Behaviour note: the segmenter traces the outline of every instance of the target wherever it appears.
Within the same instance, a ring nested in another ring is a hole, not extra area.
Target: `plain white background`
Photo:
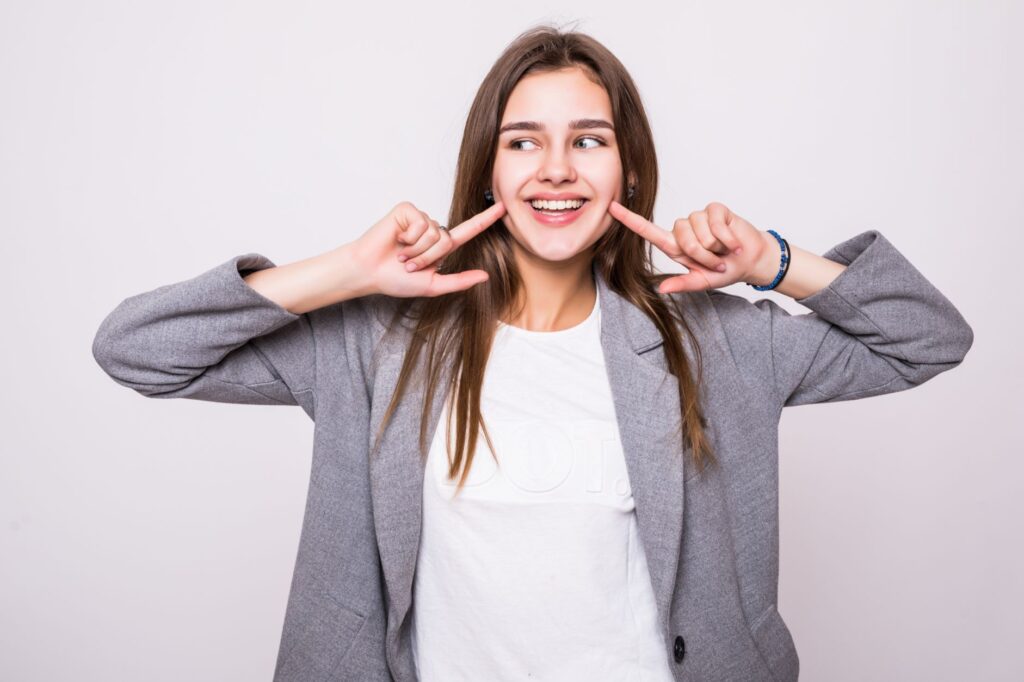
[[[272,676],[305,501],[313,426],[300,409],[145,399],[108,379],[90,356],[92,338],[103,317],[129,295],[195,276],[237,254],[256,251],[283,265],[355,239],[402,199],[445,221],[465,114],[479,82],[507,43],[532,24],[569,22],[605,43],[634,74],[653,125],[662,176],[655,221],[663,226],[719,200],[763,230],[771,228],[816,254],[866,229],[878,229],[957,305],[975,330],[975,345],[962,366],[910,391],[865,400],[785,409],[781,437],[781,611],[795,638],[804,680],[1018,680],[1024,678],[1024,598],[1020,295],[1024,173],[1022,4],[1006,1],[638,2],[393,3],[247,2],[0,2],[0,218],[3,258],[3,427],[0,433],[0,678],[7,680],[259,680]],[[776,298],[793,312],[808,312],[784,296],[735,285],[731,292]],[[683,271],[662,255],[663,269]]]

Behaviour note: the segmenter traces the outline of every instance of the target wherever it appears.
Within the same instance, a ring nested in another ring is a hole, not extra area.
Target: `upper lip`
[[[538,200],[547,200],[552,201],[578,199],[588,200],[587,198],[580,195],[576,195],[571,193],[558,193],[542,192],[534,195],[528,198],[527,201]]]

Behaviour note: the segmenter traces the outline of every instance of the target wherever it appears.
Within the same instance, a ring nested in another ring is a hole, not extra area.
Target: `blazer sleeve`
[[[754,301],[715,290],[711,298],[720,315],[731,319],[723,324],[737,335],[747,337],[744,348],[770,348],[771,388],[778,407],[850,400],[906,390],[960,364],[973,344],[973,330],[952,303],[911,264],[879,231],[870,229],[836,245],[825,253],[824,257],[848,267],[826,287],[798,301],[812,312],[794,316],[768,298]]]
[[[242,279],[247,273],[275,266],[272,261],[256,252],[237,256],[194,278],[160,287],[125,299],[100,324],[91,349],[96,362],[115,382],[152,398],[184,398],[220,402],[268,405],[300,405],[312,420],[315,404],[316,350],[313,332],[308,314],[295,314],[257,292]]]

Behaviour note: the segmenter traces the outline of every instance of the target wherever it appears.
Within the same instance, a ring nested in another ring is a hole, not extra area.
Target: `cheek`
[[[530,175],[520,170],[505,168],[499,172],[495,172],[492,176],[490,186],[497,192],[507,199],[516,198],[523,188],[530,184]]]

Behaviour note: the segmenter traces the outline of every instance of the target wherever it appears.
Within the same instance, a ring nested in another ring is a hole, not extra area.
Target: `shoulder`
[[[764,379],[771,364],[771,327],[773,313],[784,310],[770,299],[764,298],[753,301],[743,296],[718,289],[710,289],[692,292],[679,292],[668,295],[682,307],[687,314],[686,319],[688,328],[701,348],[701,354],[714,363],[723,361],[736,368],[746,381],[756,381]]]
[[[411,304],[414,300],[393,297],[382,294],[373,294],[335,303],[309,312],[308,315],[313,326],[321,331],[329,340],[342,341],[349,346],[355,346],[365,350],[374,350],[385,340],[386,332],[395,327],[402,328],[409,324],[400,313]]]
[[[763,297],[754,299],[717,289],[710,289],[705,292],[704,299],[710,312],[714,314],[720,324],[728,331],[740,331],[752,328],[760,328],[769,323],[772,315],[779,312],[783,312],[783,308],[769,298]]]

